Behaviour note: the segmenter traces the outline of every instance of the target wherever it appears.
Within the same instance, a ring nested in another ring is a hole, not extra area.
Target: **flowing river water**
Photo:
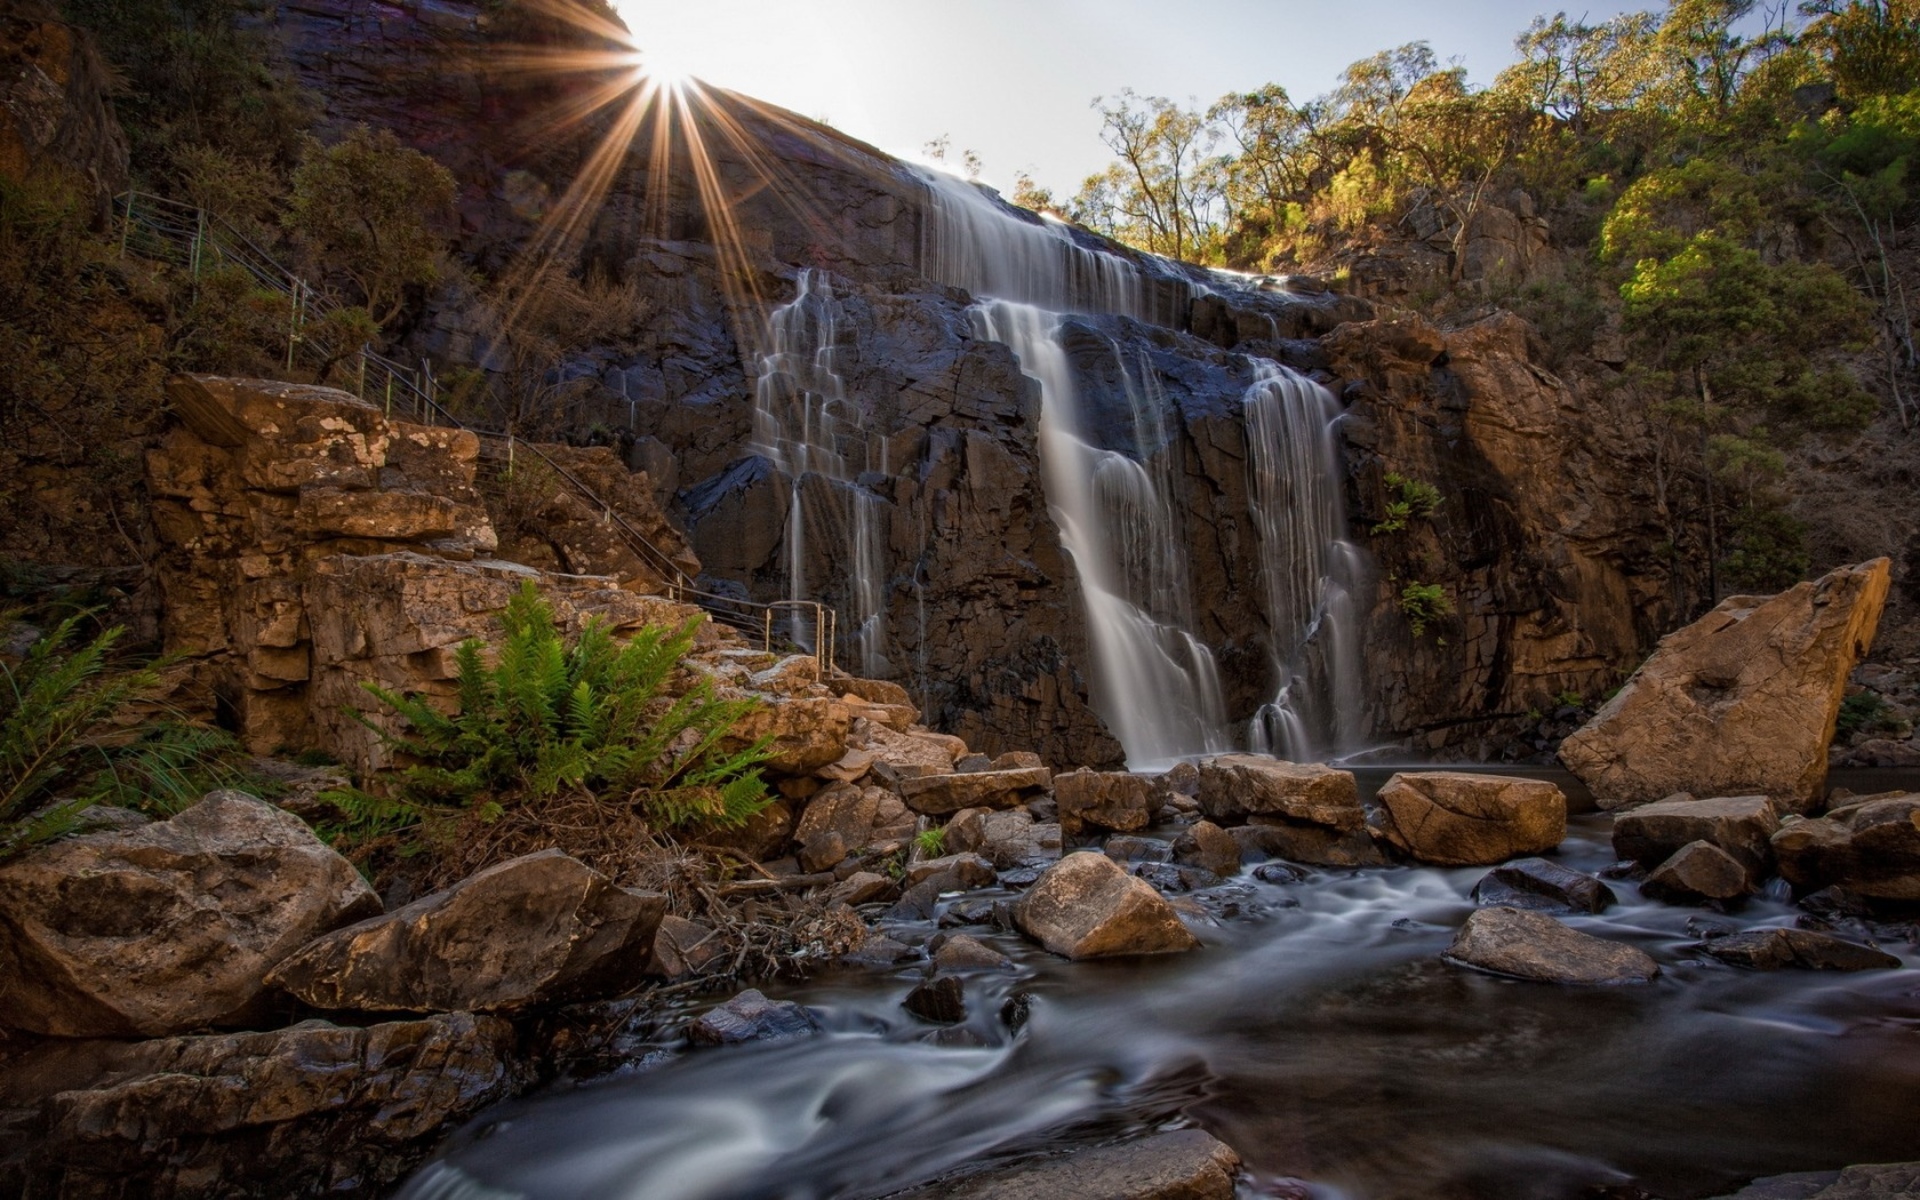
[[[1876,936],[1906,969],[1850,975],[1746,971],[1719,964],[1696,949],[1702,921],[1740,928],[1790,925],[1803,913],[1775,895],[1725,915],[1643,901],[1633,882],[1611,881],[1620,902],[1603,914],[1562,918],[1578,929],[1641,946],[1662,965],[1651,986],[1585,989],[1503,980],[1440,961],[1483,869],[1310,870],[1296,880],[1250,867],[1218,888],[1197,894],[1203,950],[1164,958],[1068,964],[1003,931],[969,929],[1014,959],[1015,968],[968,975],[965,1026],[929,1026],[899,1006],[927,969],[835,970],[767,992],[814,1007],[827,1031],[794,1041],[698,1051],[665,1034],[614,1075],[507,1104],[460,1131],[399,1195],[409,1200],[810,1200],[885,1196],[960,1166],[1183,1124],[1199,1125],[1236,1148],[1252,1174],[1242,1195],[1399,1200],[1723,1195],[1758,1176],[1920,1156],[1920,962],[1909,926],[1840,924],[1843,936]],[[1606,815],[1575,816],[1558,860],[1590,872],[1612,863]],[[1029,993],[1031,1016],[1015,1031],[1001,1017],[1005,1001]],[[930,922],[895,929],[907,941],[934,933]],[[1920,786],[1910,777],[1869,786]]]

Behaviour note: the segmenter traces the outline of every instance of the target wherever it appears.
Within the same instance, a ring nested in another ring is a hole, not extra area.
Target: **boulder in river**
[[[25,1119],[0,1122],[0,1194],[73,1197],[304,1196],[381,1193],[453,1125],[511,1096],[522,1082],[511,1065],[516,1033],[505,1019],[454,1013],[354,1028],[312,1019],[280,1030],[124,1041],[56,1041],[31,1049],[0,1072],[0,1111]]]
[[[1660,973],[1653,958],[1634,947],[1581,933],[1542,913],[1506,907],[1480,909],[1469,916],[1443,957],[1449,961],[1495,973],[1534,981],[1582,985],[1614,985],[1647,983]]]
[[[1516,860],[1497,867],[1476,884],[1471,896],[1481,904],[1540,910],[1597,913],[1612,905],[1616,898],[1610,888],[1594,877],[1541,858],[1534,857]]]
[[[1159,790],[1151,777],[1123,772],[1100,772],[1081,770],[1054,776],[1053,785],[1060,823],[1064,833],[1075,836],[1087,828],[1124,832],[1136,831],[1148,827],[1160,802]]]
[[[1762,794],[1797,812],[1818,800],[1827,769],[1827,755],[1849,673],[1870,648],[1890,587],[1890,562],[1883,558],[1835,571],[1770,597],[1730,596],[1703,618],[1665,637],[1654,653],[1588,724],[1561,743],[1559,757],[1592,791],[1601,808],[1612,809],[1652,801],[1683,791],[1724,795]]]
[[[1386,865],[1387,860],[1379,845],[1364,827],[1345,829],[1293,821],[1283,817],[1255,816],[1246,825],[1229,827],[1226,831],[1235,842],[1243,859],[1265,857],[1306,865],[1340,868],[1360,868]]]
[[[1751,889],[1752,882],[1745,865],[1712,843],[1701,840],[1686,844],[1652,870],[1642,884],[1643,894],[1670,903],[1687,904],[1705,902],[1724,903],[1746,895]]]
[[[0,1022],[35,1033],[64,1037],[161,1035],[247,1020],[265,997],[265,977],[275,964],[320,934],[381,911],[379,900],[351,864],[320,841],[299,818],[239,792],[219,791],[166,821],[58,841],[0,866]]]
[[[512,1011],[546,1004],[619,995],[639,983],[651,961],[655,935],[666,909],[665,896],[625,889],[560,850],[547,850],[501,863],[395,911],[319,938],[282,962],[268,981],[316,1008],[337,1011]]]
[[[1447,866],[1488,865],[1553,849],[1565,838],[1567,801],[1557,786],[1545,781],[1502,775],[1482,775],[1454,772],[1405,772],[1394,775],[1379,791],[1375,830],[1380,838],[1418,861]]]
[[[1772,928],[1743,932],[1708,940],[1700,947],[1710,956],[1733,965],[1759,970],[1799,969],[1849,972],[1900,968],[1899,959],[1876,948],[1815,931],[1792,928]]]
[[[1738,1192],[1717,1200],[1904,1200],[1920,1194],[1920,1162],[1857,1165],[1834,1171],[1794,1173],[1758,1179]]]
[[[1231,1148],[1201,1130],[1189,1129],[1155,1134],[1141,1139],[1024,1162],[907,1193],[901,1200],[1232,1200],[1241,1161]]]
[[[1677,850],[1693,841],[1708,841],[1743,864],[1754,882],[1764,877],[1772,862],[1770,839],[1780,826],[1774,803],[1764,796],[1727,797],[1698,799],[1682,794],[1616,814],[1612,837],[1615,852],[1622,860],[1632,860],[1650,868],[1670,858]]]
[[[1241,865],[1241,852],[1239,844],[1223,829],[1209,820],[1200,820],[1179,835],[1173,845],[1173,860],[1180,864],[1199,868],[1219,877],[1228,877],[1237,873]]]
[[[1366,821],[1352,773],[1318,764],[1297,764],[1254,755],[1221,755],[1200,762],[1197,797],[1205,815],[1216,822],[1238,822],[1250,816],[1268,816],[1338,830],[1358,830]]]
[[[1047,870],[1014,907],[1014,921],[1021,931],[1052,952],[1073,959],[1173,952],[1194,949],[1200,944],[1165,899],[1149,884],[1133,876],[1103,853],[1079,852],[1067,855]]]
[[[954,1024],[964,1021],[967,1015],[963,982],[957,976],[939,975],[916,986],[902,1002],[902,1006],[917,1017],[936,1024]]]
[[[692,1044],[708,1046],[730,1045],[751,1041],[774,1041],[814,1034],[822,1027],[810,1009],[790,1001],[773,1001],[756,989],[745,989],[725,1003],[709,1010],[687,1025],[686,1032]]]
[[[1851,894],[1877,900],[1920,901],[1920,793],[1873,797],[1835,810],[1820,818],[1785,821],[1770,842],[1781,874],[1802,894],[1838,885]]]

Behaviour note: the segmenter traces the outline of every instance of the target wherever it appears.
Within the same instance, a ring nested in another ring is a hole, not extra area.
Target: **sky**
[[[1485,84],[1514,59],[1513,40],[1537,14],[1554,11],[1545,0],[613,0],[653,64],[788,107],[901,157],[920,158],[925,143],[946,135],[956,167],[962,149],[980,154],[985,182],[1006,189],[1021,170],[1065,197],[1109,160],[1092,100],[1125,89],[1205,105],[1227,93],[1278,82],[1298,101],[1328,92],[1347,63],[1404,42],[1426,40],[1444,64],[1457,59],[1475,83]],[[1593,21],[1652,4],[1591,3],[1569,11]]]

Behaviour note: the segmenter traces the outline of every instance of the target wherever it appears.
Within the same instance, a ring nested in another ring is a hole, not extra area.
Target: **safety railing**
[[[481,427],[457,417],[440,402],[431,364],[423,359],[417,369],[385,357],[366,345],[344,354],[312,330],[312,323],[338,307],[275,259],[242,231],[201,207],[146,193],[130,192],[115,199],[121,253],[172,264],[190,272],[196,281],[217,262],[242,270],[257,286],[283,296],[288,301],[287,366],[291,369],[302,350],[322,363],[349,370],[355,395],[415,423],[458,428],[504,446],[510,465],[517,451],[531,454],[593,509],[647,568],[659,576],[670,599],[697,605],[716,621],[759,643],[766,652],[791,649],[813,654],[821,681],[835,671],[837,611],[812,599],[762,603],[701,589],[681,565],[623,517],[582,479],[536,445],[516,438],[510,431]],[[800,637],[781,637],[775,623],[781,612],[800,613],[803,626],[811,616],[812,647]]]

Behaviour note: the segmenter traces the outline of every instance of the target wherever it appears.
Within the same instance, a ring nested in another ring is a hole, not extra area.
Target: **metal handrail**
[[[381,402],[391,418],[396,395],[416,419],[427,424],[443,423],[479,437],[506,441],[510,460],[517,441],[603,516],[640,559],[661,576],[672,599],[692,602],[718,622],[748,635],[760,633],[763,651],[774,650],[773,618],[777,609],[811,610],[814,615],[814,655],[819,679],[824,681],[835,668],[837,611],[815,600],[790,600],[762,603],[702,590],[680,565],[622,517],[584,482],[535,444],[516,439],[510,431],[478,428],[457,417],[438,402],[430,368],[424,359],[418,372],[361,345],[357,353],[355,394],[370,402]],[[301,345],[319,354],[323,362],[337,362],[349,356],[333,354],[322,340],[305,332],[307,313],[325,316],[336,307],[237,228],[202,207],[148,193],[128,191],[114,200],[122,223],[120,250],[188,267],[197,280],[209,251],[246,272],[255,282],[290,299],[287,359],[289,370]],[[159,238],[162,254],[135,240],[135,229]]]

